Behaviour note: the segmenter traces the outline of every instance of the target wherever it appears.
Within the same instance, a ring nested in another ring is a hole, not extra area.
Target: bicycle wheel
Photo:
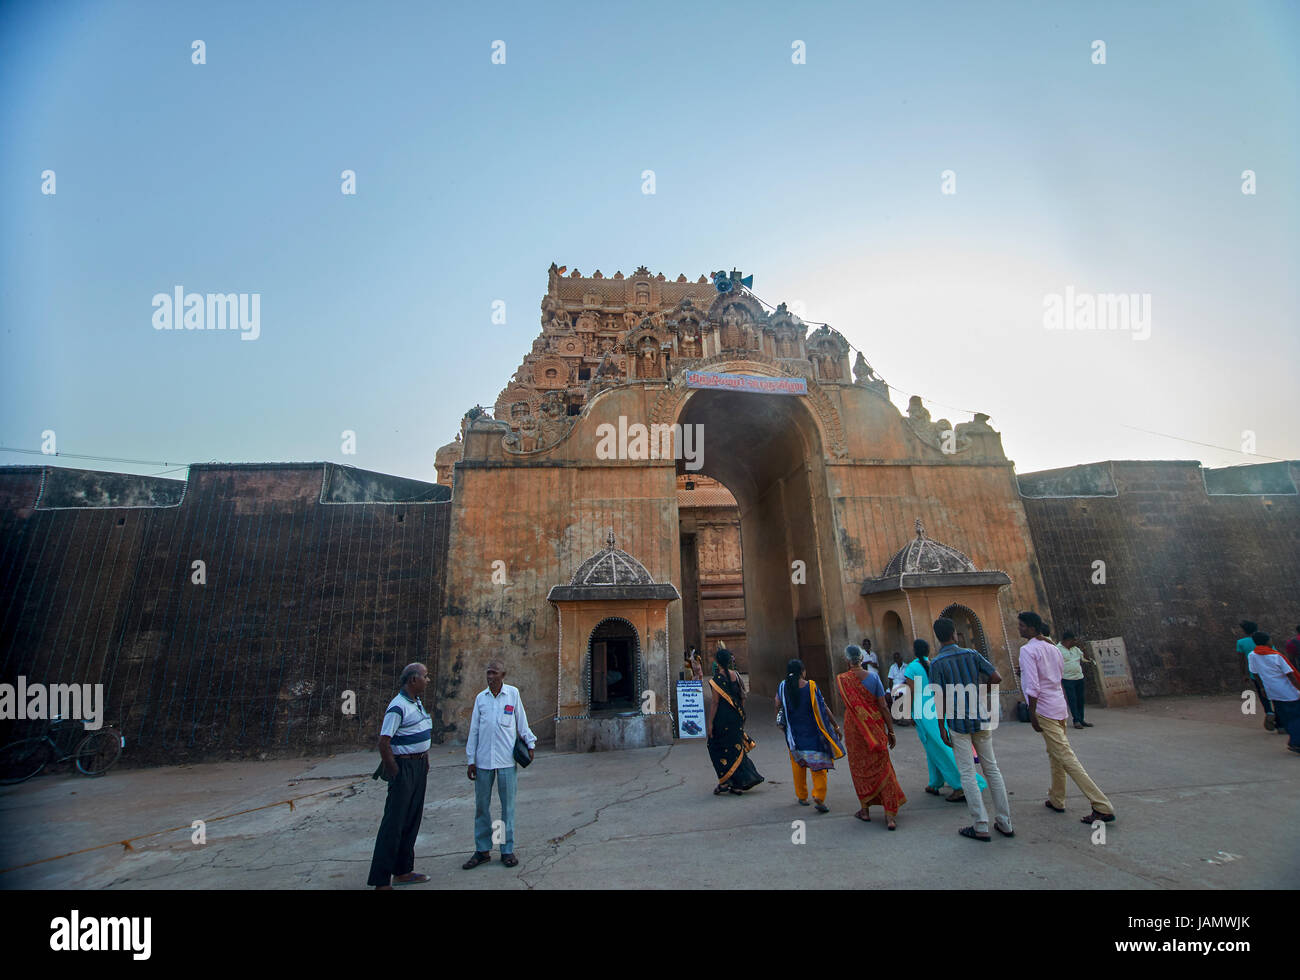
[[[101,776],[116,762],[122,748],[120,734],[114,729],[103,729],[87,735],[79,744],[76,751],[76,767],[84,776]]]
[[[23,782],[41,772],[51,757],[51,746],[46,738],[27,738],[10,743],[0,750],[0,785],[11,785]]]

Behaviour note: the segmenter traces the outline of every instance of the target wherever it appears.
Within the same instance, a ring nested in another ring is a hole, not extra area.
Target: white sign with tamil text
[[[703,682],[697,680],[683,681],[679,680],[676,687],[677,701],[677,714],[679,737],[686,738],[699,738],[708,737],[705,729],[706,721],[703,693]]]

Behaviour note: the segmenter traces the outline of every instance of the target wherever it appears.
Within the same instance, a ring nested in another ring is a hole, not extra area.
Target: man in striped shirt
[[[990,791],[995,811],[994,829],[1004,837],[1013,837],[1008,793],[994,754],[992,732],[998,720],[990,715],[998,710],[997,691],[1002,679],[993,664],[977,651],[955,644],[955,624],[949,617],[939,617],[932,626],[941,648],[930,664],[930,682],[937,687],[935,699],[941,739],[953,750],[972,824],[957,831],[963,836],[981,841],[990,841],[988,816],[977,781],[972,746],[976,748]]]
[[[428,670],[423,664],[412,663],[401,674],[401,689],[388,705],[382,723],[379,742],[383,773],[388,781],[388,791],[384,813],[374,849],[368,884],[378,889],[391,889],[392,883],[407,884],[428,882],[428,876],[414,872],[414,848],[422,818],[432,732],[431,718],[419,699],[428,684]]]

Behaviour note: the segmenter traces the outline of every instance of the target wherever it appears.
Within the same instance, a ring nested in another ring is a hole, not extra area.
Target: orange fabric
[[[808,798],[807,774],[809,770],[799,764],[791,755],[791,764],[794,786],[797,798],[804,801]],[[816,802],[825,802],[827,790],[827,770],[812,770],[813,798]]]
[[[897,781],[888,750],[888,731],[875,698],[868,693],[852,670],[836,677],[837,684],[846,708],[843,726],[850,772],[861,807],[880,805],[890,815],[908,801]]]

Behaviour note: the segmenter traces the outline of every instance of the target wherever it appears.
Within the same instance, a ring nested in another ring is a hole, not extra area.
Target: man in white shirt
[[[506,673],[503,661],[493,660],[486,667],[488,686],[476,696],[470,723],[467,744],[467,776],[476,783],[475,852],[462,866],[466,871],[489,861],[493,842],[490,807],[493,782],[497,784],[505,836],[500,848],[503,866],[514,867],[519,863],[514,851],[514,818],[517,778],[514,749],[517,738],[522,738],[532,760],[537,739],[529,727],[519,689],[503,683]]]
[[[1256,646],[1247,656],[1248,669],[1252,675],[1258,677],[1272,703],[1278,729],[1285,729],[1288,735],[1288,750],[1300,753],[1300,680],[1293,665],[1284,655],[1270,646],[1271,636],[1263,631],[1256,631],[1251,637]]]
[[[893,656],[893,661],[888,671],[889,693],[892,700],[891,705],[903,695],[908,692],[901,653],[895,652]],[[897,725],[907,725],[911,722],[906,718],[900,718],[897,711],[890,710]]]
[[[878,662],[875,654],[866,650],[862,661],[863,669],[867,670],[869,673],[874,674],[879,678]]]

